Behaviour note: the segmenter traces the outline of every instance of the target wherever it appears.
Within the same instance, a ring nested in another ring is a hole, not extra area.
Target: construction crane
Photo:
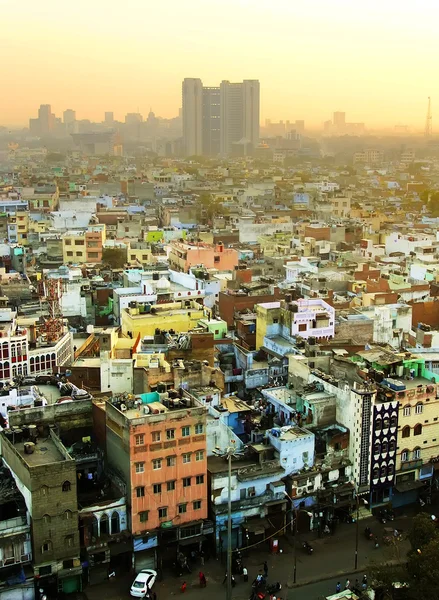
[[[47,342],[52,343],[58,341],[63,334],[63,317],[61,309],[61,299],[63,284],[61,279],[46,277],[40,281],[39,292],[40,302],[45,302],[47,305],[48,316],[43,318],[43,322],[39,328],[39,335]]]
[[[428,104],[426,120],[425,126],[425,130],[424,134],[426,138],[431,137],[432,135],[432,124],[431,103],[431,99],[432,98],[428,97]]]

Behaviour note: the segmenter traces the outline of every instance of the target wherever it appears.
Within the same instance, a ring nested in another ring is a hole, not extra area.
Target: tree
[[[413,552],[417,553],[417,550],[422,548],[427,545],[433,540],[439,538],[436,525],[428,513],[420,513],[414,517],[408,536]]]
[[[102,254],[102,263],[107,264],[113,269],[121,269],[125,266],[127,258],[127,254],[126,249],[120,248],[104,248]]]
[[[412,587],[416,589],[416,597],[420,600],[426,599],[433,600],[439,599],[439,589],[436,587],[439,580],[439,537],[436,535],[431,541],[418,550],[411,553],[407,566],[407,570],[412,580]]]
[[[429,195],[428,207],[434,217],[439,216],[439,192],[434,192]]]

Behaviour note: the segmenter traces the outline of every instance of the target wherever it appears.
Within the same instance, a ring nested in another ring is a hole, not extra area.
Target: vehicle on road
[[[157,572],[153,570],[149,569],[144,569],[138,573],[131,587],[130,592],[131,596],[139,598],[149,598],[148,593],[153,586],[156,580],[157,576]]]

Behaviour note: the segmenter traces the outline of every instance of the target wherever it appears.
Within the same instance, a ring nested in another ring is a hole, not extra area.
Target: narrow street
[[[374,518],[359,523],[358,568],[354,575],[356,524],[340,524],[334,536],[323,537],[319,539],[313,534],[299,536],[297,547],[297,585],[293,585],[293,540],[289,537],[280,540],[280,553],[272,555],[265,551],[253,551],[242,559],[249,572],[249,583],[244,583],[240,577],[236,578],[237,584],[233,591],[233,598],[237,600],[249,600],[251,589],[251,582],[262,568],[263,562],[267,560],[269,568],[268,582],[279,581],[282,585],[281,599],[286,600],[316,599],[335,592],[335,586],[338,580],[343,586],[348,573],[351,581],[361,578],[371,564],[403,559],[408,549],[408,542],[404,539],[395,546],[381,546],[376,550],[373,543],[365,539],[364,530],[367,525],[380,539],[385,527]],[[225,568],[218,559],[210,559],[203,568],[208,582],[207,590],[200,589],[198,583],[198,573],[201,568],[198,563],[193,566],[192,573],[181,579],[168,573],[164,574],[163,581],[157,583],[154,588],[158,600],[180,594],[180,585],[185,578],[187,585],[186,596],[194,600],[203,600],[208,592],[210,600],[224,600],[226,591],[223,583]],[[91,586],[85,590],[89,600],[120,600],[129,598],[129,590],[134,576],[125,574],[101,585]],[[389,524],[406,534],[410,526],[411,518],[403,516]],[[313,555],[305,554],[300,543],[305,540],[309,541],[314,549]]]

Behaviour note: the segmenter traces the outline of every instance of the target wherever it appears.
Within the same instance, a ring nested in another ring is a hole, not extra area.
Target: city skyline
[[[1,2],[4,21],[21,25],[3,32],[0,44],[2,55],[11,57],[4,66],[4,77],[10,91],[0,100],[0,120],[2,125],[25,126],[35,106],[50,103],[56,115],[73,106],[79,119],[101,120],[104,110],[113,110],[117,119],[128,112],[147,112],[149,106],[166,118],[177,115],[181,99],[181,81],[186,77],[199,77],[207,87],[223,80],[259,79],[261,83],[261,119],[305,119],[311,128],[320,127],[332,112],[341,110],[349,113],[353,122],[365,122],[371,127],[392,126],[401,122],[422,131],[425,120],[427,97],[434,99],[439,97],[439,84],[434,77],[437,48],[434,25],[439,8],[428,3],[429,10],[413,13],[409,3],[390,0],[384,4],[373,0],[362,8],[360,22],[356,6],[343,0],[330,4],[318,0],[299,6],[285,0],[279,0],[269,7],[265,1],[229,0],[210,2],[208,10],[202,0],[193,0],[183,5],[173,0],[159,4],[145,5],[134,0],[109,12],[101,0],[90,4],[80,0],[70,12],[49,0],[42,7],[25,0],[19,5],[6,1]],[[90,43],[94,39],[108,39],[108,43]],[[166,28],[156,27],[156,23],[166,23]]]

